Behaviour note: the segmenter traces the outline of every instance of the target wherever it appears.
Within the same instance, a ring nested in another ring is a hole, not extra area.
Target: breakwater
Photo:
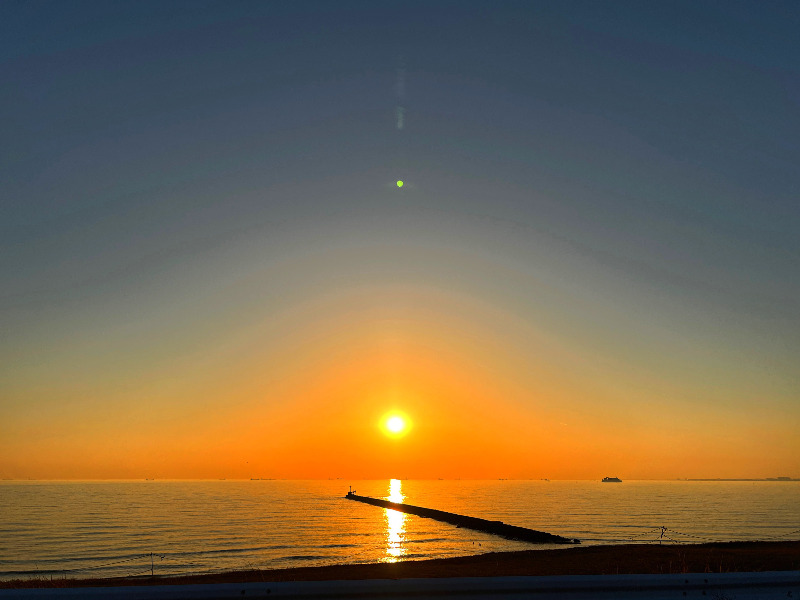
[[[506,524],[500,521],[494,521],[401,503],[364,496],[348,492],[344,498],[372,505],[449,523],[460,527],[488,533],[510,539],[540,544],[577,544],[581,541],[535,530]]]

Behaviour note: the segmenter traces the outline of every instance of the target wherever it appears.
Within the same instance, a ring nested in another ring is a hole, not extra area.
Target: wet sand
[[[463,557],[390,563],[291,568],[287,569],[237,571],[216,574],[133,578],[84,579],[41,579],[0,581],[0,588],[41,587],[68,587],[230,583],[424,578],[465,577],[644,574],[754,572],[800,570],[800,541],[786,542],[739,542],[681,545],[630,545],[575,547],[555,550],[536,550],[485,554]]]

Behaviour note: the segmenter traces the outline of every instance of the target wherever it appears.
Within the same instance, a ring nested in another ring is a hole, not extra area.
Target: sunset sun
[[[411,425],[410,419],[406,415],[393,411],[383,416],[380,423],[381,428],[385,435],[394,438],[404,437],[409,432]]]
[[[403,418],[399,416],[393,416],[387,420],[386,425],[387,429],[393,433],[399,433],[404,430],[406,426],[405,422]]]

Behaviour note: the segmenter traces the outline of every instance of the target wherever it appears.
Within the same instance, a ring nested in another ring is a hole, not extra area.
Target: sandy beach
[[[751,572],[800,570],[800,541],[785,542],[739,542],[696,544],[590,546],[555,550],[537,550],[485,554],[463,557],[391,563],[346,565],[267,570],[234,571],[215,574],[134,578],[83,579],[31,579],[0,582],[0,588],[45,587],[67,587],[193,584],[261,582],[474,577],[569,575],[594,575]]]

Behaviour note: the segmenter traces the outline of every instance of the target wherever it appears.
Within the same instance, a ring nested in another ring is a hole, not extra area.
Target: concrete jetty
[[[500,521],[494,521],[401,503],[358,495],[351,491],[346,494],[345,499],[357,501],[372,505],[449,523],[461,527],[488,533],[506,538],[540,544],[580,544],[579,540],[564,537],[518,526],[507,525]]]

